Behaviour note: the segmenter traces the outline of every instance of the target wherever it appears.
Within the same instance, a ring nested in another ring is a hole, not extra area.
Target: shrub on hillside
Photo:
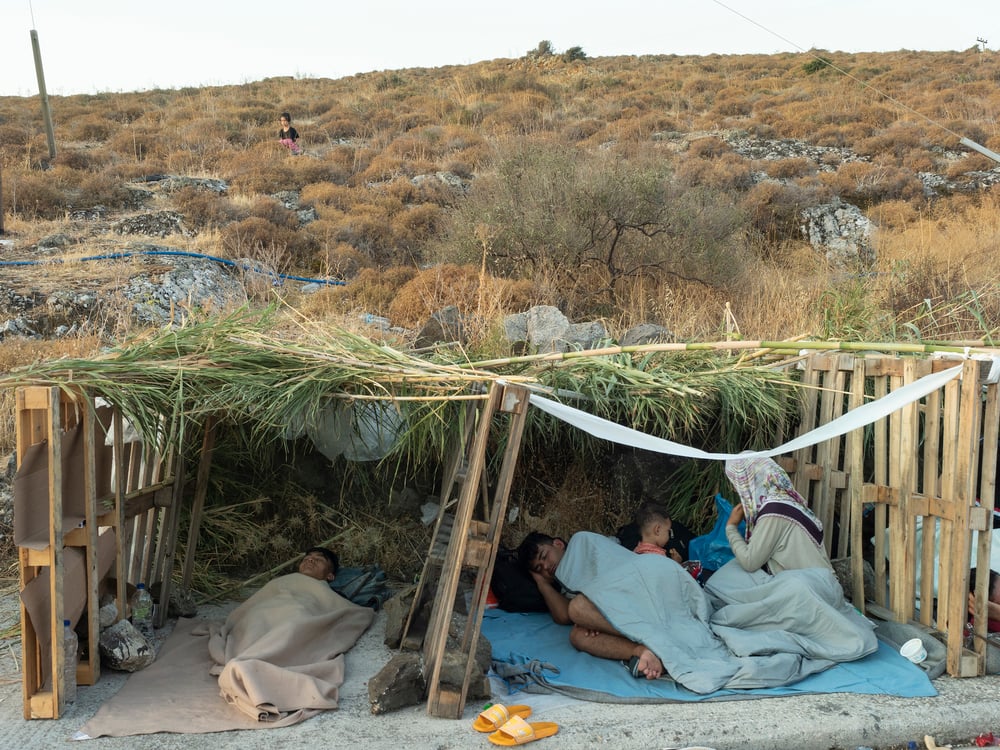
[[[194,187],[184,187],[173,194],[174,207],[183,215],[186,224],[195,229],[204,229],[212,227],[221,227],[241,217],[241,212],[234,205],[231,199],[227,196]]]
[[[417,274],[417,270],[411,266],[397,266],[381,270],[370,268],[362,268],[348,286],[336,288],[335,292],[345,308],[359,310],[383,316],[388,315],[390,307],[402,287]]]
[[[424,323],[431,314],[448,306],[455,306],[463,315],[485,318],[511,311],[521,311],[531,306],[534,302],[530,284],[518,283],[482,275],[480,269],[473,266],[459,266],[452,264],[441,264],[420,272],[400,288],[389,306],[388,316],[394,324],[415,328]]]
[[[896,166],[863,162],[848,162],[841,165],[837,171],[832,173],[825,172],[820,175],[820,180],[837,195],[846,201],[862,207],[866,207],[885,200],[899,199],[906,200],[923,200],[923,186],[917,176]]]

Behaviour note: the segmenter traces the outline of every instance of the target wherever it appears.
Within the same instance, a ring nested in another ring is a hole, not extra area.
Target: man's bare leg
[[[649,649],[622,636],[587,597],[579,595],[569,601],[569,618],[575,623],[570,635],[570,642],[576,649],[601,658],[614,659],[627,662],[634,656],[638,658],[638,671],[648,679],[655,679],[661,676],[664,670],[661,660]]]

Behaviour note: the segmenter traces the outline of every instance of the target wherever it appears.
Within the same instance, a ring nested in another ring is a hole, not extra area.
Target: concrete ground
[[[938,745],[972,746],[974,736],[991,730],[1000,734],[1000,676],[961,680],[944,677],[934,681],[940,695],[934,698],[906,699],[882,696],[834,694],[686,704],[630,705],[585,702],[549,695],[499,696],[496,700],[531,704],[535,720],[558,722],[559,734],[541,741],[547,750],[597,748],[648,750],[700,746],[721,750],[797,750],[870,747],[878,750],[905,748],[910,740],[923,749],[925,735],[931,735]],[[470,727],[481,706],[469,704],[461,721],[429,717],[422,705],[379,716],[370,714],[366,681],[386,663],[392,654],[382,643],[385,617],[382,613],[347,658],[347,678],[341,692],[341,707],[289,728],[196,735],[163,734],[81,741],[80,748],[159,750],[251,750],[269,748],[357,748],[361,750],[393,750],[492,747],[485,737]],[[64,747],[73,735],[126,680],[126,675],[107,672],[96,686],[80,687],[77,701],[61,720],[23,720],[19,670],[20,652],[16,639],[0,640],[0,748],[34,750]],[[201,616],[217,616],[203,609]]]

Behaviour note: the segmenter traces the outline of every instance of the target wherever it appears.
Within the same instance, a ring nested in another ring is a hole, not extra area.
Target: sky
[[[29,31],[37,29],[47,91],[50,96],[244,83],[270,77],[339,78],[363,72],[468,64],[499,58],[518,58],[547,39],[557,52],[579,45],[589,57],[640,54],[770,54],[818,49],[832,51],[965,50],[985,39],[985,49],[1000,49],[1000,11],[995,0],[629,0],[506,0],[497,3],[478,0],[295,0],[291,2],[252,0],[181,0],[1,0],[0,11],[0,95],[33,96],[39,93]]]

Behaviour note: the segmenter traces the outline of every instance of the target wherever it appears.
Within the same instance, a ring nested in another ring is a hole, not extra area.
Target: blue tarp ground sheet
[[[651,681],[633,678],[622,663],[595,657],[576,651],[569,642],[569,626],[556,625],[548,614],[514,613],[495,609],[486,611],[482,625],[482,634],[492,643],[494,667],[513,693],[523,689],[529,692],[554,692],[582,699],[606,702],[639,703],[738,699],[822,693],[884,694],[905,697],[930,697],[938,694],[924,672],[901,656],[895,649],[881,642],[877,652],[857,661],[839,664],[787,686],[744,690],[725,689],[704,695],[695,693],[666,678]]]

